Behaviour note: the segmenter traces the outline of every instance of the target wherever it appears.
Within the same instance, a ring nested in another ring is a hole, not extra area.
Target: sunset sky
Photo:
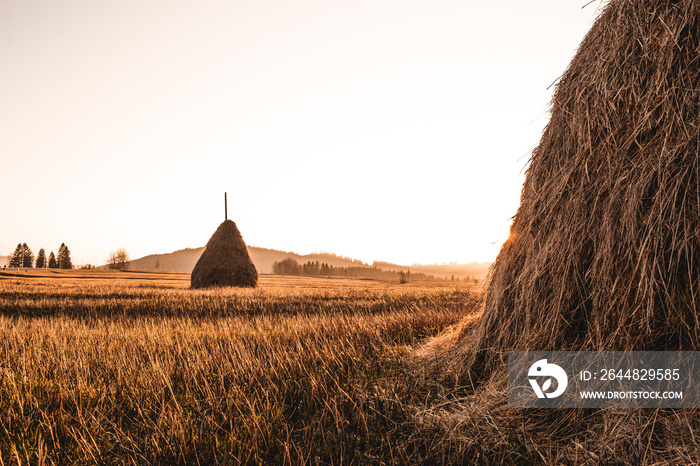
[[[204,245],[223,218],[223,192],[228,191],[229,213],[249,245],[307,253],[324,250],[369,261],[382,260],[405,264],[494,260],[516,211],[528,158],[546,123],[553,82],[562,74],[597,14],[601,1],[557,0],[483,2],[467,0],[246,0],[212,1],[0,0],[0,255],[10,255],[18,242],[27,242],[35,253],[42,247],[56,252],[63,241],[71,248],[74,263],[103,264],[110,251],[124,246],[133,258]]]

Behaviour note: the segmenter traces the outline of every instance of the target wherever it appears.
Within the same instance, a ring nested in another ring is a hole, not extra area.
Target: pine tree
[[[27,243],[22,243],[22,263],[21,267],[26,268],[32,268],[34,261],[34,255],[30,248],[28,247]]]
[[[17,245],[17,246],[11,257],[10,264],[9,262],[9,267],[14,268],[20,268],[22,264],[22,254],[23,250],[22,245],[21,243]]]
[[[46,257],[44,248],[41,248],[38,253],[37,255],[35,267],[39,269],[42,269],[46,267]]]
[[[48,264],[48,268],[53,269],[58,268],[58,265],[54,252],[52,251],[49,256]]]
[[[58,256],[57,259],[59,268],[64,269],[72,269],[73,267],[72,265],[69,248],[63,242],[59,248]]]

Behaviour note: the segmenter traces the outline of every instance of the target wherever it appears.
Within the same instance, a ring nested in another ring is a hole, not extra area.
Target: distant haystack
[[[253,287],[257,285],[258,275],[255,267],[249,255],[241,234],[233,221],[225,220],[218,228],[208,242],[202,255],[196,264],[191,275],[191,288],[222,287],[226,286]]]

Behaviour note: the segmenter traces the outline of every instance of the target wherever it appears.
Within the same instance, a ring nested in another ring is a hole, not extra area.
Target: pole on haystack
[[[241,234],[233,220],[226,219],[218,228],[207,243],[191,274],[191,288],[223,287],[227,286],[248,287],[256,287],[258,279],[258,275],[254,264],[251,259]],[[227,207],[227,197],[225,193],[225,210]]]
[[[225,220],[228,220],[227,213],[227,194],[225,191],[225,197],[224,195],[225,201]]]

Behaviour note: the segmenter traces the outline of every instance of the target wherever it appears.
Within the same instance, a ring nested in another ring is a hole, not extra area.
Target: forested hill
[[[455,278],[475,277],[483,279],[491,263],[447,264],[413,265],[409,266],[399,265],[386,262],[375,262],[370,265],[359,260],[340,256],[330,253],[317,253],[302,255],[292,252],[249,246],[248,251],[259,273],[272,273],[272,266],[274,262],[280,262],[287,258],[291,258],[302,264],[309,262],[319,262],[335,267],[348,267],[375,266],[380,269],[394,271],[410,271],[414,273],[423,273],[437,277],[450,278],[453,274]],[[191,272],[202,253],[204,248],[187,248],[170,253],[149,255],[130,262],[130,268],[134,270],[151,270],[158,269]]]

